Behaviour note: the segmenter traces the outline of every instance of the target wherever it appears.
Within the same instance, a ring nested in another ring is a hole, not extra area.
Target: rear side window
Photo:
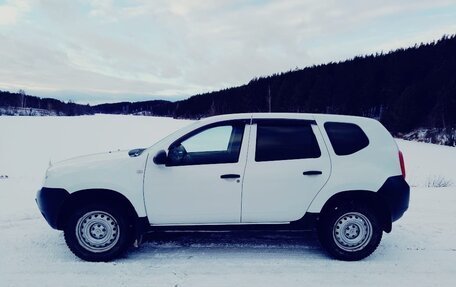
[[[321,153],[317,141],[310,124],[306,123],[302,124],[289,124],[285,123],[269,123],[265,124],[259,123],[257,125],[257,137],[255,157],[255,161],[259,162],[266,161],[289,160],[295,159],[316,158],[320,157]]]
[[[358,125],[350,123],[327,122],[323,125],[327,133],[332,146],[334,150],[337,155],[349,155],[357,152],[361,150],[369,145],[369,140],[364,132]]]

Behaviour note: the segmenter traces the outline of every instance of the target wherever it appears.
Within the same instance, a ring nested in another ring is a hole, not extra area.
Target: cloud
[[[10,1],[0,6],[0,15],[11,15],[0,19],[0,88],[23,88],[32,93],[59,95],[59,91],[75,100],[88,100],[92,92],[97,102],[104,96],[109,101],[156,97],[181,97],[246,83],[252,78],[324,62],[341,60],[361,54],[392,49],[419,41],[431,41],[445,33],[453,33],[456,22],[456,4],[445,0],[426,1],[388,0],[376,3],[372,1],[312,1],[308,0],[270,1],[222,0],[218,1],[156,0],[117,1],[111,0],[75,1],[42,0],[37,2]],[[5,14],[5,9],[15,10]]]
[[[3,3],[5,4],[0,4],[0,26],[6,26],[16,24],[20,17],[24,15],[25,13],[29,11],[30,7],[29,2],[24,0],[10,0]]]

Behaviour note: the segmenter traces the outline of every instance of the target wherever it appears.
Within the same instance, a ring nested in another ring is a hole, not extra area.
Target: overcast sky
[[[28,94],[52,97],[84,103],[92,103],[143,100],[161,98],[173,100],[187,97],[197,93],[212,91],[243,84],[256,77],[327,62],[346,59],[358,55],[384,51],[439,39],[443,34],[456,34],[456,1],[441,0],[331,1],[317,1],[215,0],[211,1],[195,0],[143,1],[110,0],[84,1],[70,0],[0,0],[0,90],[16,91],[23,88]]]

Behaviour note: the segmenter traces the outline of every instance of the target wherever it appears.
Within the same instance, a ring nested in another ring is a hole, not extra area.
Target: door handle
[[[322,171],[310,170],[312,171],[307,171],[303,172],[303,175],[321,175],[322,173]]]
[[[219,177],[222,179],[229,179],[240,178],[240,175],[238,174],[224,174]]]

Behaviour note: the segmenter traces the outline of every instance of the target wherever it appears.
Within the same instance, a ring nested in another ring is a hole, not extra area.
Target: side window
[[[259,162],[266,161],[289,160],[296,159],[317,158],[321,156],[321,152],[319,146],[310,124],[302,123],[304,124],[271,123],[263,124],[258,122],[257,129],[257,136],[255,156],[255,161]]]
[[[233,126],[220,126],[205,130],[185,140],[181,143],[187,152],[204,152],[227,151],[228,149],[231,135],[233,130]]]
[[[234,124],[232,125],[223,125],[204,128],[198,131],[192,133],[188,136],[184,137],[181,141],[174,143],[169,149],[167,166],[193,165],[206,164],[233,163],[238,162],[244,129],[244,124]]]
[[[324,125],[324,127],[334,150],[337,155],[349,155],[357,152],[363,149],[369,145],[369,140],[364,132],[358,125],[350,123],[326,122]]]

